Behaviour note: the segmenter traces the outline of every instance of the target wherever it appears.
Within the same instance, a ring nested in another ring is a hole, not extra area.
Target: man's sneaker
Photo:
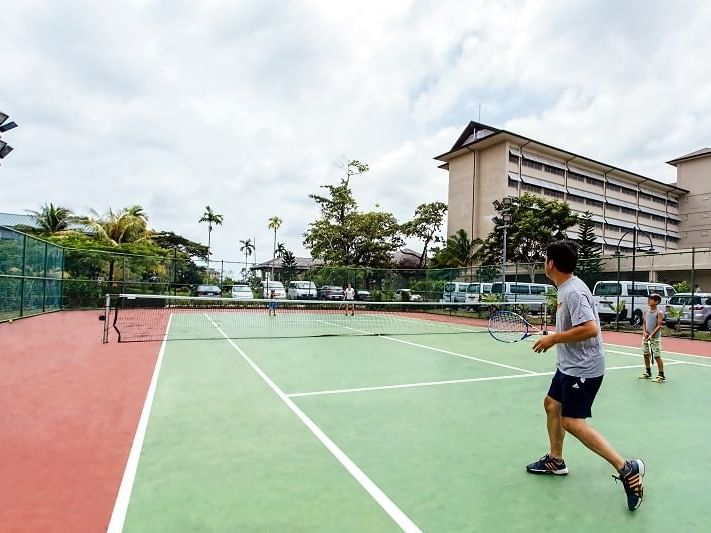
[[[568,470],[563,460],[557,461],[548,454],[547,454],[536,462],[529,464],[526,468],[527,472],[534,474],[543,474],[566,475],[568,474]]]
[[[643,372],[639,377],[639,379],[650,379],[652,378],[652,374],[651,373]]]
[[[655,383],[664,383],[666,380],[667,379],[663,376],[658,375],[657,377],[652,380]]]
[[[612,476],[617,480],[622,481],[627,497],[627,501],[629,510],[633,511],[639,508],[643,499],[643,484],[642,479],[645,473],[645,466],[642,460],[637,459],[626,461],[623,471],[624,473],[619,476]]]

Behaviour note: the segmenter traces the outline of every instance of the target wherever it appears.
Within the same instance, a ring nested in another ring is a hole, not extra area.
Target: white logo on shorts
[[[579,387],[578,383],[576,383],[571,387],[574,388],[579,389]]]

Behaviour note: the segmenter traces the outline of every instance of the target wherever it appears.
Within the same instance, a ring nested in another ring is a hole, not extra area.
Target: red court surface
[[[156,343],[143,343],[130,346],[115,343],[102,345],[98,312],[71,311],[51,314],[0,324],[0,477],[0,531],[32,532],[37,531],[98,532],[106,529],[160,346]]]

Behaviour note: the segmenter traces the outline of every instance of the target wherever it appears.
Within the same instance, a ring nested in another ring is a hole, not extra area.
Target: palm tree
[[[75,220],[71,211],[67,208],[59,206],[54,206],[52,202],[42,206],[40,211],[27,210],[34,218],[39,225],[43,234],[50,235],[68,230],[70,223]]]
[[[278,243],[276,247],[276,256],[282,258],[283,258],[284,254],[288,252],[288,251],[284,243]]]
[[[118,246],[122,244],[150,241],[151,233],[148,229],[147,224],[148,218],[143,208],[139,205],[134,205],[115,212],[110,208],[106,214],[101,216],[94,209],[90,210],[90,216],[77,218],[77,221],[86,225],[93,231],[98,239],[109,243],[114,246]],[[115,259],[112,254],[109,263],[109,282],[113,281],[114,264]]]
[[[209,205],[207,205],[205,212],[199,220],[199,223],[208,222],[208,242],[207,265],[209,270],[210,255],[211,241],[211,233],[214,225],[222,225],[223,219],[223,215],[215,213]]]
[[[277,251],[277,240],[276,242],[277,234],[277,230],[282,226],[283,220],[277,216],[274,216],[268,219],[268,229],[274,229],[274,238],[273,257],[271,273],[271,279],[274,280],[274,264],[276,259]]]
[[[248,270],[248,257],[253,254],[254,249],[254,245],[251,238],[250,240],[249,238],[245,240],[240,240],[239,242],[242,246],[239,247],[240,251],[244,252],[245,256],[245,272],[249,271]],[[246,274],[245,277],[246,280]]]

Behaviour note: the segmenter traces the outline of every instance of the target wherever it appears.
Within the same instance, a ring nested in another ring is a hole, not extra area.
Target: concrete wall
[[[451,235],[463,227],[471,237],[474,227],[473,199],[475,193],[474,189],[475,157],[471,151],[466,154],[449,161],[448,215],[447,236]]]

